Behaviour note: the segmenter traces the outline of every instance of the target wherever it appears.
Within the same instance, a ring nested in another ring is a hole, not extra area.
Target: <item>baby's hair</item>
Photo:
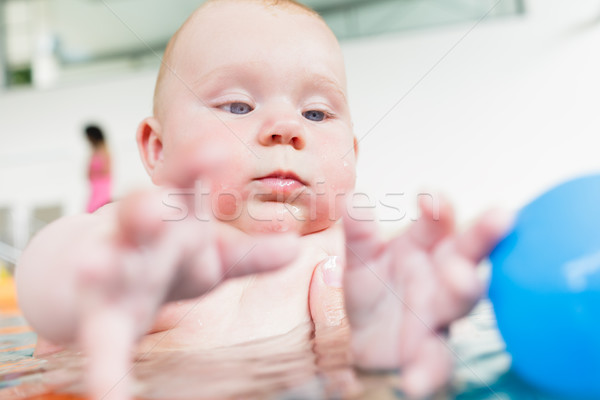
[[[190,16],[171,38],[165,50],[162,60],[155,86],[153,104],[155,116],[160,108],[160,104],[162,85],[166,75],[172,71],[171,56],[177,40],[181,33],[191,20],[193,20],[198,13],[205,9],[220,3],[240,3],[247,2],[260,4],[268,8],[282,9],[288,12],[305,14],[319,19],[324,22],[321,16],[315,11],[309,7],[294,0],[208,0],[193,12]]]
[[[93,147],[97,147],[105,143],[105,139],[102,131],[100,127],[96,125],[87,125],[84,130],[87,138]]]

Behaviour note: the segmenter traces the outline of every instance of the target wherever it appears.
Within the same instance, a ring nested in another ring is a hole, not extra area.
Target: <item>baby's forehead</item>
[[[267,63],[274,58],[305,61],[309,60],[312,65],[318,64],[327,65],[342,91],[346,90],[345,70],[341,50],[335,36],[317,13],[291,2],[268,0],[219,0],[209,2],[195,11],[174,36],[166,50],[157,82],[157,89],[155,93],[155,111],[160,102],[159,97],[165,82],[165,77],[177,72],[179,79],[199,79],[209,66],[213,69],[220,64],[224,66],[235,59],[250,63],[253,59]],[[172,87],[172,82],[166,86]]]

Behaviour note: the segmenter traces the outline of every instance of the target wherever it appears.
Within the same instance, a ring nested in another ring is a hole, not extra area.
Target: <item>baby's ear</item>
[[[157,119],[153,117],[148,117],[143,120],[138,127],[136,137],[138,148],[142,161],[147,172],[155,184],[161,184],[164,166],[163,157],[163,149],[161,125]]]

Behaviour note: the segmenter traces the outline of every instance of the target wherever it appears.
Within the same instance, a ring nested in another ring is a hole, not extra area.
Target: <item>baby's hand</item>
[[[32,241],[19,266],[22,305],[25,315],[41,335],[55,342],[79,344],[88,357],[87,386],[94,399],[128,399],[130,387],[128,383],[132,353],[136,340],[148,331],[161,304],[167,301],[196,297],[208,292],[226,278],[274,269],[292,262],[298,250],[298,238],[292,235],[252,237],[212,219],[207,215],[197,218],[195,213],[180,221],[165,220],[163,193],[155,191],[135,194],[92,215],[69,217],[50,226]]]
[[[505,231],[509,222],[498,213],[490,212],[479,218],[471,228],[461,233],[455,232],[453,212],[447,201],[440,201],[439,212],[422,198],[419,204],[422,216],[405,233],[388,241],[382,240],[378,235],[376,224],[370,219],[345,217],[347,267],[344,279],[346,308],[352,329],[352,345],[355,364],[359,367],[369,369],[402,369],[402,388],[409,395],[419,397],[432,393],[448,380],[452,365],[449,351],[442,332],[451,321],[466,314],[481,296],[484,286],[476,274],[476,266],[489,252]]]
[[[227,278],[274,269],[293,261],[297,250],[297,238],[290,235],[251,237],[235,229],[203,216],[202,221],[192,215],[181,221],[163,221],[164,208],[156,192],[133,196],[123,201],[118,210],[118,228],[113,241],[93,258],[80,273],[82,307],[81,312],[80,340],[90,358],[89,387],[97,399],[126,399],[130,385],[124,384],[129,372],[131,353],[135,340],[149,330],[159,306],[166,301],[197,297],[209,291]]]

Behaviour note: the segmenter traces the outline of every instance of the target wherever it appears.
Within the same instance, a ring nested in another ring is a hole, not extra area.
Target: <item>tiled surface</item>
[[[32,358],[36,339],[36,335],[27,324],[18,310],[15,295],[14,284],[11,278],[3,275],[0,280],[0,400],[26,399],[35,400],[71,400],[76,398],[72,396],[48,393],[38,396],[31,396],[20,390],[24,383],[37,379],[43,371],[45,361]]]

